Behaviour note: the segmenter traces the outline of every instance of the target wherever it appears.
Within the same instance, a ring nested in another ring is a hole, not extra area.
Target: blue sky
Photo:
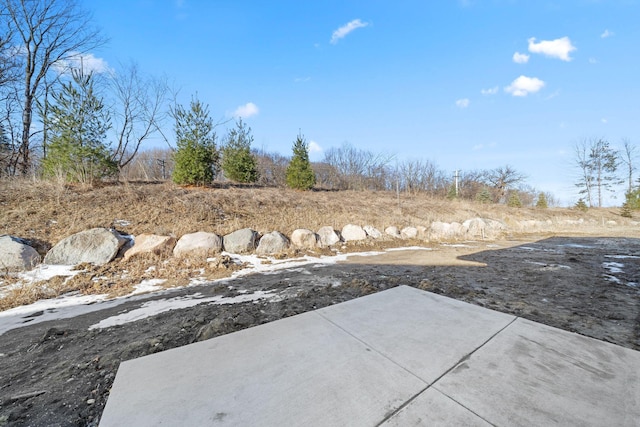
[[[179,101],[187,104],[193,94],[209,105],[214,120],[223,119],[241,113],[253,131],[256,147],[289,155],[299,128],[313,146],[312,160],[321,160],[323,151],[347,142],[360,149],[395,154],[397,159],[418,158],[432,161],[445,171],[495,168],[509,164],[529,177],[527,183],[542,191],[552,191],[565,205],[576,201],[572,146],[581,139],[602,137],[619,146],[624,137],[639,145],[639,83],[640,2],[636,0],[483,0],[361,1],[121,0],[100,1],[83,0],[110,42],[92,55],[117,71],[120,63],[136,61],[142,71],[169,78],[179,90]]]

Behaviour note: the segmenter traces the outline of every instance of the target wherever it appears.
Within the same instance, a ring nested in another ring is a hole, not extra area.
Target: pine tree
[[[579,210],[585,212],[588,210],[588,207],[584,200],[581,197],[576,203],[574,207]]]
[[[519,195],[516,191],[515,191],[510,194],[507,204],[510,207],[514,207],[521,208],[522,206],[522,202]]]
[[[226,139],[226,143],[222,150],[222,169],[226,177],[231,180],[242,183],[252,183],[257,182],[259,175],[257,167],[257,160],[251,152],[251,146],[253,139],[251,132],[251,128],[246,126],[240,117],[236,124],[236,128],[230,130]]]
[[[305,140],[303,136],[299,134],[293,146],[293,156],[286,171],[286,182],[289,187],[294,189],[307,190],[311,189],[316,184],[316,178],[309,159],[308,143]]]
[[[640,187],[637,187],[626,193],[625,198],[625,202],[624,202],[628,207],[629,209],[634,210],[640,210]]]
[[[487,187],[483,187],[483,189],[476,196],[476,200],[479,202],[484,204],[489,203],[492,201],[492,196],[488,188]]]
[[[48,129],[50,136],[50,142],[47,152],[47,157],[43,159],[43,171],[45,175],[50,177],[57,176],[69,181],[89,183],[101,178],[117,174],[117,167],[111,158],[108,145],[104,142],[107,131],[111,128],[110,116],[101,98],[96,95],[94,89],[94,79],[91,73],[85,74],[80,70],[73,70],[72,75],[72,80],[62,86],[60,91],[52,95],[54,102],[49,106],[50,116],[48,123]]]
[[[620,215],[623,217],[628,218],[632,218],[633,216],[631,207],[630,207],[628,202],[625,201],[622,206],[621,208]]]
[[[218,171],[219,154],[216,148],[214,126],[209,114],[208,106],[202,104],[198,99],[192,99],[189,110],[185,109],[182,105],[178,105],[172,113],[175,121],[176,144],[177,148],[174,154],[175,165],[172,176],[173,181],[179,185],[204,185],[212,182]]]
[[[542,191],[540,194],[539,192],[538,198],[536,203],[536,207],[542,209],[546,209],[548,208],[548,204],[546,196]]]

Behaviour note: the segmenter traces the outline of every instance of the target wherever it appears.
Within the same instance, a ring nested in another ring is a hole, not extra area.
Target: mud
[[[322,267],[306,266],[276,273],[248,276],[240,279],[152,294],[116,306],[71,318],[33,324],[28,320],[39,317],[40,312],[25,317],[25,326],[0,335],[0,426],[97,426],[120,362],[126,360],[184,345],[348,300],[403,284],[408,285],[634,349],[640,351],[640,238],[554,237],[549,238],[491,242],[468,242],[463,245],[434,245],[427,250],[395,251],[372,257],[351,257],[347,263]],[[196,295],[200,298],[251,294],[258,291],[269,291],[274,298],[228,305],[201,304],[187,308],[174,310],[133,322],[101,329],[88,329],[103,319],[133,310],[150,301]]]

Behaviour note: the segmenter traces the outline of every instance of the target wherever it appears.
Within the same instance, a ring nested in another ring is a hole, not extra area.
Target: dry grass
[[[549,220],[582,218],[597,221],[613,220],[624,222],[617,209],[591,210],[585,213],[569,209],[510,208],[502,206],[436,199],[423,195],[396,194],[391,192],[317,191],[303,192],[286,189],[253,187],[183,188],[170,183],[117,183],[94,188],[37,180],[0,180],[0,234],[8,234],[26,239],[43,255],[53,245],[71,234],[94,227],[113,227],[123,233],[135,235],[146,233],[179,236],[196,231],[207,231],[223,235],[241,228],[249,227],[263,234],[275,230],[288,235],[297,228],[317,229],[327,225],[340,229],[347,224],[371,225],[381,230],[389,226],[428,226],[432,221],[459,222],[475,217],[498,219],[511,226],[521,219]],[[142,279],[167,278],[166,286],[185,285],[193,275],[209,279],[228,276],[234,267],[228,264],[212,264],[205,261],[149,258],[136,257],[129,261],[117,260],[103,267],[83,265],[84,271],[70,279],[60,278],[10,290],[0,300],[0,310],[73,291],[114,295],[128,294]],[[346,250],[369,250],[397,246],[397,242],[366,242],[350,246]],[[5,276],[5,285],[15,280]]]

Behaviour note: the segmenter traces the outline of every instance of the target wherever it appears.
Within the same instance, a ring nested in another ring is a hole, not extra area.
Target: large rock
[[[265,234],[260,240],[256,252],[257,254],[262,255],[277,254],[286,251],[289,247],[290,242],[288,238],[280,232],[276,231],[272,231],[271,233]]]
[[[318,238],[316,234],[312,231],[307,229],[297,229],[292,232],[291,237],[291,242],[294,247],[302,249],[312,249],[318,247]]]
[[[506,229],[506,225],[499,221],[488,219],[478,218],[475,218],[464,221],[462,225],[463,230],[469,238],[480,238],[484,239],[486,238],[491,239],[499,237]],[[547,224],[537,221],[527,222],[527,224],[532,229],[542,224]]]
[[[44,259],[44,264],[75,265],[86,262],[98,265],[102,265],[107,263],[114,259],[121,247],[128,241],[116,231],[103,228],[95,228],[74,234],[64,239],[49,250]]]
[[[341,239],[337,232],[330,226],[323,226],[317,232],[319,244],[322,247],[327,247],[332,246],[340,242]]]
[[[195,256],[198,257],[206,257],[222,251],[222,238],[215,233],[203,232],[197,232],[195,233],[185,234],[179,239],[173,250],[174,256],[179,257]]]
[[[401,237],[404,239],[417,239],[418,235],[418,231],[416,227],[413,227],[409,226],[404,228],[401,231]]]
[[[28,245],[21,239],[8,235],[0,236],[0,271],[20,271],[29,270],[39,263],[41,258],[35,249]]]
[[[133,256],[144,254],[152,254],[157,256],[161,256],[170,254],[176,243],[175,237],[149,234],[142,234],[135,237],[135,242],[133,246],[125,252],[124,259],[127,260]]]
[[[369,237],[373,238],[374,239],[378,239],[382,237],[382,233],[377,229],[374,227],[370,225],[364,225],[363,229]]]
[[[431,224],[430,231],[430,239],[435,241],[448,240],[454,240],[460,237],[464,234],[464,229],[462,224],[456,222],[450,223],[445,223],[436,221]]]
[[[258,233],[250,228],[247,228],[238,230],[224,236],[223,241],[224,250],[228,252],[240,254],[254,251],[256,249],[258,240]]]
[[[342,238],[346,241],[359,241],[367,239],[367,235],[363,228],[360,226],[352,224],[348,224],[343,227],[341,232]]]
[[[400,232],[398,228],[395,226],[390,226],[384,229],[386,234],[395,238],[400,238],[402,237]]]

